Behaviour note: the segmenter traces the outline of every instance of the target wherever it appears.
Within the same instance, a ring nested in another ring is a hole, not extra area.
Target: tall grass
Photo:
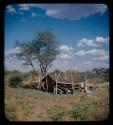
[[[102,83],[104,84],[100,84],[96,85],[96,91],[93,93],[78,93],[71,95],[63,95],[61,96],[53,94],[47,93],[43,93],[45,92],[29,89],[24,89],[20,88],[14,89],[16,88],[6,87],[5,90],[5,110],[6,118],[12,121],[21,121],[26,120],[26,121],[30,119],[31,121],[33,120],[37,121],[35,120],[48,121],[46,120],[53,121],[82,121],[80,120],[89,121],[106,120],[109,116],[109,84],[107,83]]]
[[[16,100],[15,102],[15,98],[11,97],[13,98],[7,99],[5,101],[5,115],[7,119],[11,121],[16,120],[17,121],[21,121],[26,119],[26,116],[23,109],[22,109],[21,105],[17,105]]]
[[[47,110],[47,111],[50,116],[49,116],[51,120],[52,118],[52,121],[61,121],[63,116],[65,112],[63,107],[58,105],[54,105],[54,106]]]

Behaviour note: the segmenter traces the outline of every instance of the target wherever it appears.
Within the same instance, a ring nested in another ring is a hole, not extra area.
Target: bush
[[[87,120],[90,113],[91,107],[91,105],[89,104],[75,104],[77,105],[73,105],[71,111],[70,109],[69,113],[75,120]]]
[[[10,86],[15,87],[15,88],[19,86],[19,84],[23,81],[22,77],[18,76],[12,76],[9,81],[10,82]]]

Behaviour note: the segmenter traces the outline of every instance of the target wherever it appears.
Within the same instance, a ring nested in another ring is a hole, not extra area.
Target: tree
[[[91,71],[97,74],[97,77],[100,73],[98,68],[97,68],[95,68]]]
[[[109,81],[109,67],[108,69],[104,68],[95,68],[91,71],[95,73],[96,73],[96,77],[97,77],[104,80],[105,81]]]
[[[46,31],[44,32],[39,32],[39,33],[36,38],[37,39],[33,40],[32,45],[33,46],[32,50],[33,50],[32,52],[33,54],[39,62],[40,63],[40,67],[42,75],[45,75],[47,71],[47,69],[51,67],[52,65],[52,63],[55,59],[56,55],[60,54],[59,53],[58,49],[56,45],[57,41],[56,42],[54,34],[50,31]]]
[[[16,58],[24,61],[24,65],[31,65],[34,71],[35,70],[36,72],[36,69],[33,64],[33,61],[36,60],[38,61],[40,66],[41,72],[43,76],[46,75],[48,68],[50,68],[52,66],[52,62],[56,59],[55,58],[59,53],[59,51],[56,45],[57,42],[54,35],[52,31],[45,31],[43,32],[39,32],[35,39],[30,42],[27,42],[17,43],[17,47],[19,48],[19,51],[14,54],[14,55]]]
[[[30,65],[33,69],[34,70],[37,72],[37,71],[34,66],[33,64],[33,60],[35,60],[35,58],[32,53],[32,42],[27,41],[29,42],[24,42],[20,43],[19,41],[16,41],[16,47],[17,45],[16,50],[16,52],[12,54],[13,57],[20,60],[24,62],[23,65]]]

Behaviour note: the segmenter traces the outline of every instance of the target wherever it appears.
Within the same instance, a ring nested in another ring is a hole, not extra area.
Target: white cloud
[[[106,40],[102,37],[98,37],[97,35],[95,42],[96,43],[104,43],[105,41]]]
[[[100,56],[104,56],[109,53],[107,52],[109,51],[106,51],[102,49],[98,50],[97,49],[94,49],[87,51],[86,54],[97,56],[99,57]]]
[[[9,49],[10,50],[5,50],[5,55],[4,59],[5,59],[4,63],[5,65],[5,69],[10,70],[14,70],[25,71],[23,72],[28,71],[32,70],[33,69],[29,66],[26,66],[26,67],[23,65],[24,61],[20,60],[15,58],[15,56],[11,56],[11,54],[20,53],[21,49],[18,47],[15,48]]]
[[[68,60],[73,59],[74,55],[73,50],[73,48],[68,46],[69,45],[62,45],[59,47],[60,53],[61,54],[57,56],[57,59],[61,59]]]
[[[108,44],[109,42],[109,37],[105,38],[98,36],[97,35],[96,39],[89,39],[89,40],[85,38],[84,38],[80,40],[79,41],[77,45],[78,47],[82,46],[82,47],[86,46],[93,47],[99,47],[103,44],[105,43]]]
[[[92,61],[86,61],[81,64],[88,65],[90,65],[95,62]]]
[[[94,49],[87,51],[81,50],[77,52],[75,52],[75,56],[89,56],[87,55],[91,56],[94,56],[93,60],[105,60],[109,59],[109,52],[102,49],[96,50],[98,49]]]
[[[38,15],[36,13],[32,12],[32,17],[36,17]]]
[[[107,7],[106,5],[102,4],[19,4],[20,10],[27,11],[31,8],[29,7],[35,8],[33,7],[37,8],[38,7],[43,9],[47,12],[45,12],[47,16],[54,17],[54,18],[67,19],[75,19],[73,20],[80,19],[82,17],[86,17],[91,15],[93,14],[100,13],[101,15],[106,11]]]
[[[16,53],[20,53],[20,51],[21,51],[19,47],[15,47],[17,48],[10,49],[5,51],[5,55],[8,56],[8,55]]]
[[[75,56],[81,56],[79,57],[88,56],[92,56],[93,60],[105,60],[109,59],[109,52],[103,49],[93,49],[85,51],[86,50],[80,50],[76,52],[74,51],[72,47],[70,47],[67,45],[61,45],[59,48],[61,53],[59,53],[61,54],[57,56],[57,59],[61,59],[68,60],[74,59]]]
[[[98,68],[99,67],[109,67],[109,64],[105,64],[104,60],[105,61],[108,61],[109,57],[109,52],[105,50],[101,49],[94,49],[86,51],[87,50],[80,50],[76,52],[75,52],[73,48],[67,45],[61,45],[59,48],[62,50],[60,54],[60,55],[57,56],[53,63],[54,63],[51,69],[56,69],[56,68],[62,71],[66,70],[67,69],[73,69],[77,67],[78,70],[82,71],[92,69],[96,67]],[[13,70],[17,69],[18,70],[25,71],[32,70],[32,68],[30,67],[22,67],[23,62],[19,60],[13,59],[15,58],[9,57],[11,58],[5,58],[5,67],[8,69]],[[17,47],[9,50],[7,50],[5,52],[5,57],[9,55],[15,53],[19,53],[21,48]],[[91,56],[91,58],[90,59],[86,58],[85,57],[82,61],[77,60],[77,58],[75,58],[75,61],[74,58],[75,57],[77,56],[81,56],[82,57],[87,56]],[[38,69],[39,67],[38,65],[38,67],[35,65]],[[99,61],[102,60],[101,62]]]
[[[62,45],[58,48],[62,51],[66,51],[69,52],[73,50],[73,48],[71,47],[66,46],[68,45]]]
[[[104,56],[99,56],[94,58],[93,60],[108,60],[109,59],[109,55],[102,55]]]
[[[101,45],[95,44],[93,40],[88,40],[85,38],[81,39],[78,43],[78,47],[82,46],[82,47],[86,46],[90,46],[97,47]]]
[[[39,4],[38,7],[39,7],[46,10],[46,15],[56,18],[67,19],[80,19],[81,17],[85,17],[89,16],[93,14],[99,13],[102,14],[106,11],[107,7],[106,5],[102,4]]]
[[[56,57],[58,58],[56,59],[68,60],[73,59],[73,55],[62,53]]]
[[[18,4],[20,12],[24,11],[28,11],[32,8],[37,8],[38,6],[38,4]]]
[[[15,8],[11,5],[9,5],[6,7],[6,11],[9,13],[13,14],[17,14],[17,12]]]
[[[81,50],[77,52],[76,51],[75,55],[80,56],[85,56],[86,55],[86,51],[82,50]]]
[[[19,4],[19,10],[22,11],[29,11],[30,8],[29,5],[25,4]]]

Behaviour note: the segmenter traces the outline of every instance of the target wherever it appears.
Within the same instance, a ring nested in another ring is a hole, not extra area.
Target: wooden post
[[[85,72],[85,89],[87,92],[87,82],[86,71]]]
[[[48,87],[47,76],[47,70],[46,73],[46,79],[47,91],[48,93]]]
[[[40,74],[38,70],[38,89],[40,89],[41,83],[40,78]]]
[[[55,71],[55,75],[56,87],[56,95],[57,93],[57,82],[56,73]]]
[[[67,77],[67,71],[65,71],[65,77]]]
[[[56,81],[56,95],[57,93],[57,79]]]
[[[72,71],[71,69],[71,73],[72,83],[72,92],[73,90],[73,80]]]
[[[58,80],[58,79],[60,76],[61,72],[60,72],[57,78],[57,82]]]
[[[58,78],[60,77],[61,71],[58,75],[56,81],[57,79],[56,83],[57,81],[58,83]]]

